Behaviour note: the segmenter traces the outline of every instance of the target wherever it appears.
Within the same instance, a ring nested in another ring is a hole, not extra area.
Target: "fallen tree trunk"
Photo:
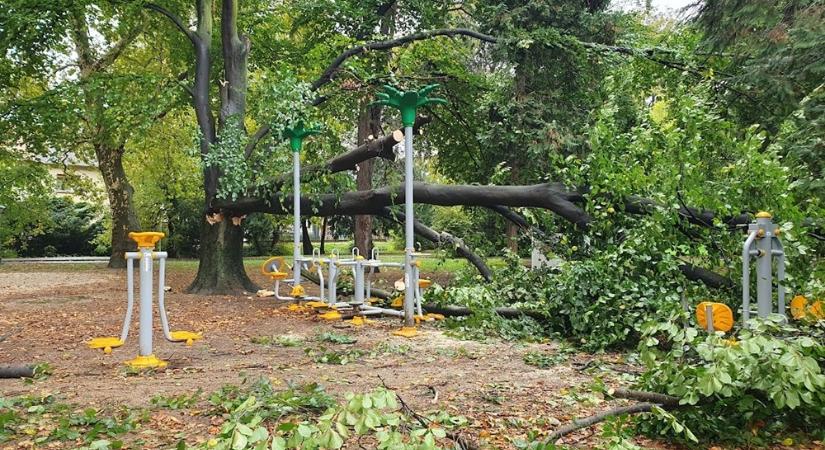
[[[492,273],[484,260],[467,247],[461,240],[450,234],[445,232],[438,232],[415,220],[414,223],[414,230],[416,234],[440,246],[444,244],[448,244],[452,246],[457,254],[466,259],[477,268],[480,274],[488,281],[492,280]],[[388,208],[384,208],[378,215],[392,221],[403,224],[406,217],[404,213],[397,212],[393,211]]]
[[[416,203],[444,206],[480,206],[485,207],[499,205],[543,208],[552,211],[579,227],[586,227],[591,220],[590,216],[581,208],[573,202],[580,198],[581,194],[567,190],[561,183],[546,183],[533,185],[517,186],[439,185],[441,184],[414,183],[414,197]],[[330,194],[322,195],[316,198],[301,197],[301,209],[317,216],[379,214],[383,208],[404,203],[404,187],[399,185],[364,191],[348,192],[340,195]],[[248,197],[241,198],[235,201],[227,200],[216,200],[212,207],[224,210],[229,216],[240,216],[254,212],[261,212],[282,215],[291,213],[292,196],[283,194],[279,192],[267,199]]]
[[[463,306],[456,306],[452,305],[444,306],[428,303],[430,304],[422,304],[422,307],[426,312],[440,314],[446,317],[458,317],[469,316],[475,313],[470,309]],[[533,311],[525,311],[509,307],[498,307],[493,309],[495,313],[505,318],[516,319],[527,316],[539,320],[545,319],[543,315]]]
[[[9,378],[30,378],[34,376],[34,366],[28,365],[20,365],[16,366],[0,366],[0,378],[4,379]]]

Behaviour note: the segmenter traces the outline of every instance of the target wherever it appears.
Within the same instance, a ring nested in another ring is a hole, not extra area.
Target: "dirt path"
[[[346,392],[365,392],[381,385],[380,377],[415,408],[423,411],[441,409],[470,418],[472,434],[499,447],[509,447],[508,440],[532,430],[546,431],[574,417],[603,407],[601,398],[589,394],[592,376],[579,369],[594,357],[577,353],[564,363],[545,371],[525,364],[522,355],[531,350],[555,351],[556,344],[481,343],[452,339],[432,325],[424,326],[422,335],[410,340],[390,334],[399,325],[396,320],[384,319],[363,327],[321,321],[311,314],[291,313],[271,299],[248,296],[195,296],[181,293],[193,276],[192,270],[169,270],[167,305],[173,329],[203,331],[205,338],[191,347],[164,341],[156,319],[155,354],[170,363],[167,371],[131,377],[122,364],[137,355],[136,317],[127,344],[108,355],[87,348],[85,343],[94,336],[114,336],[119,330],[125,308],[125,285],[122,272],[101,269],[73,271],[5,267],[0,273],[0,337],[0,362],[5,363],[49,362],[54,368],[53,377],[27,385],[18,380],[0,380],[0,389],[5,397],[45,391],[58,392],[69,403],[101,407],[121,405],[146,408],[153,396],[193,393],[197,388],[209,393],[228,383],[239,384],[243,376],[271,378],[275,384],[316,381],[336,396]],[[347,365],[318,364],[309,352],[320,352],[321,348],[357,349],[366,353]],[[317,334],[332,330],[355,337],[359,341],[349,346],[318,343]],[[303,344],[295,347],[253,344],[253,338],[288,335],[302,339]],[[572,436],[571,441],[589,442],[592,432]],[[619,356],[607,355],[600,360],[615,360]],[[607,379],[619,377],[618,373],[608,372]]]

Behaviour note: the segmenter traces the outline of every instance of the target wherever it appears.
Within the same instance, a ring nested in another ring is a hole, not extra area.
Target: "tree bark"
[[[581,201],[581,194],[567,190],[561,183],[547,183],[523,186],[465,185],[442,185],[416,182],[414,186],[414,196],[417,203],[445,206],[482,206],[487,207],[497,205],[516,207],[534,207],[547,209],[554,212],[577,226],[586,228],[591,220],[590,216],[573,202]],[[301,205],[302,210],[313,211],[313,215],[320,216],[367,214],[379,214],[384,207],[402,204],[404,200],[403,186],[391,186],[367,191],[348,192],[341,195],[329,194],[311,198],[302,198]],[[231,215],[238,216],[253,212],[265,212],[273,214],[291,214],[292,196],[276,193],[273,197],[266,199],[245,197],[234,201],[216,201],[213,206],[217,209],[222,209]]]
[[[482,258],[477,255],[464,244],[463,241],[446,232],[438,232],[415,220],[414,223],[414,233],[434,243],[439,246],[449,245],[453,248],[456,254],[466,259],[477,268],[480,274],[488,281],[492,280],[492,272]],[[379,215],[389,220],[391,220],[403,225],[406,216],[404,213],[392,211],[388,208],[385,208]]]
[[[200,240],[201,244],[198,271],[195,279],[187,290],[188,294],[221,295],[236,294],[243,291],[248,292],[254,292],[259,289],[248,277],[245,271],[243,261],[243,229],[239,226],[234,225],[228,218],[218,223],[211,225],[207,222],[203,223]]]
[[[319,248],[320,254],[324,255],[326,254],[325,247],[326,238],[327,232],[328,221],[328,217],[323,217],[322,222],[320,239]]]
[[[124,148],[107,148],[103,146],[96,146],[95,150],[99,168],[105,184],[108,197],[112,221],[111,240],[112,252],[109,260],[108,267],[113,268],[126,268],[125,252],[136,250],[136,244],[128,237],[129,231],[140,231],[140,224],[132,200],[134,190],[128,181],[122,163]]]
[[[313,247],[310,236],[309,231],[309,227],[310,223],[308,219],[300,220],[301,224],[302,242],[302,251],[304,255],[311,255],[313,252]]]
[[[357,137],[359,146],[375,139],[380,131],[380,109],[376,106],[371,106],[367,105],[362,111],[359,117]],[[366,256],[371,254],[373,243],[372,237],[373,225],[373,219],[371,215],[354,215],[354,243],[360,254]],[[367,191],[372,189],[372,183],[374,160],[371,158],[359,163],[356,175],[356,186],[358,191]]]

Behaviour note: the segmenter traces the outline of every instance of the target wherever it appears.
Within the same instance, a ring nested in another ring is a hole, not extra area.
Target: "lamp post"
[[[384,92],[376,94],[379,99],[374,103],[395,108],[400,111],[405,137],[405,259],[404,263],[405,273],[404,327],[395,334],[407,337],[416,335],[414,314],[416,286],[413,271],[414,236],[413,185],[414,180],[413,165],[413,128],[418,108],[431,104],[445,104],[447,100],[440,98],[431,98],[427,95],[438,87],[438,84],[431,84],[420,89],[403,92],[390,85],[383,86]]]

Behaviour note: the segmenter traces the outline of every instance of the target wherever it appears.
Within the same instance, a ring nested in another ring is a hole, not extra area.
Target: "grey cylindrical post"
[[[364,300],[364,272],[363,261],[356,258],[355,262],[353,266],[354,274],[354,280],[355,284],[354,289],[355,289],[354,296],[354,304],[359,305],[363,305],[365,301]]]
[[[159,252],[155,254],[159,258],[158,279],[158,308],[162,326],[162,330],[166,339],[173,342],[170,331],[168,319],[165,307],[165,270],[166,252]]]
[[[293,150],[293,210],[294,214],[293,227],[293,286],[298,286],[301,282],[301,266],[300,259],[302,250],[300,246],[301,242],[300,213],[300,152]]]
[[[785,276],[785,256],[783,247],[778,238],[774,237],[775,248],[771,253],[777,257],[777,278],[778,300],[778,313],[786,317],[785,288],[784,284]]]
[[[129,329],[131,322],[131,318],[133,313],[134,297],[134,259],[128,255],[126,255],[127,265],[127,306],[126,315],[120,336],[120,341],[125,342],[128,337]]]
[[[772,263],[771,234],[774,232],[770,218],[757,218],[757,223],[764,234],[756,240],[756,245],[758,252],[756,266],[757,302],[758,314],[760,318],[764,318],[772,313]]]
[[[140,308],[139,331],[139,356],[148,356],[152,355],[153,302],[153,282],[152,278],[153,272],[153,268],[152,249],[140,248],[141,255],[140,272]]]
[[[414,178],[413,165],[414,161],[413,154],[413,127],[408,125],[405,129],[405,243],[405,287],[404,310],[404,326],[411,327],[415,325],[414,316],[414,299],[415,293],[413,283],[413,278],[412,267],[414,247],[414,229],[413,186]]]
[[[337,301],[337,267],[336,263],[335,258],[330,258],[329,264],[329,268],[328,293],[328,303],[333,306]]]
[[[705,306],[706,318],[706,327],[708,332],[710,333],[714,333],[713,316],[713,312],[712,305],[708,304]]]
[[[751,254],[750,249],[752,244],[756,237],[756,231],[751,231],[743,246],[742,259],[742,287],[743,291],[742,304],[742,311],[743,325],[749,320],[750,312],[750,260]]]

